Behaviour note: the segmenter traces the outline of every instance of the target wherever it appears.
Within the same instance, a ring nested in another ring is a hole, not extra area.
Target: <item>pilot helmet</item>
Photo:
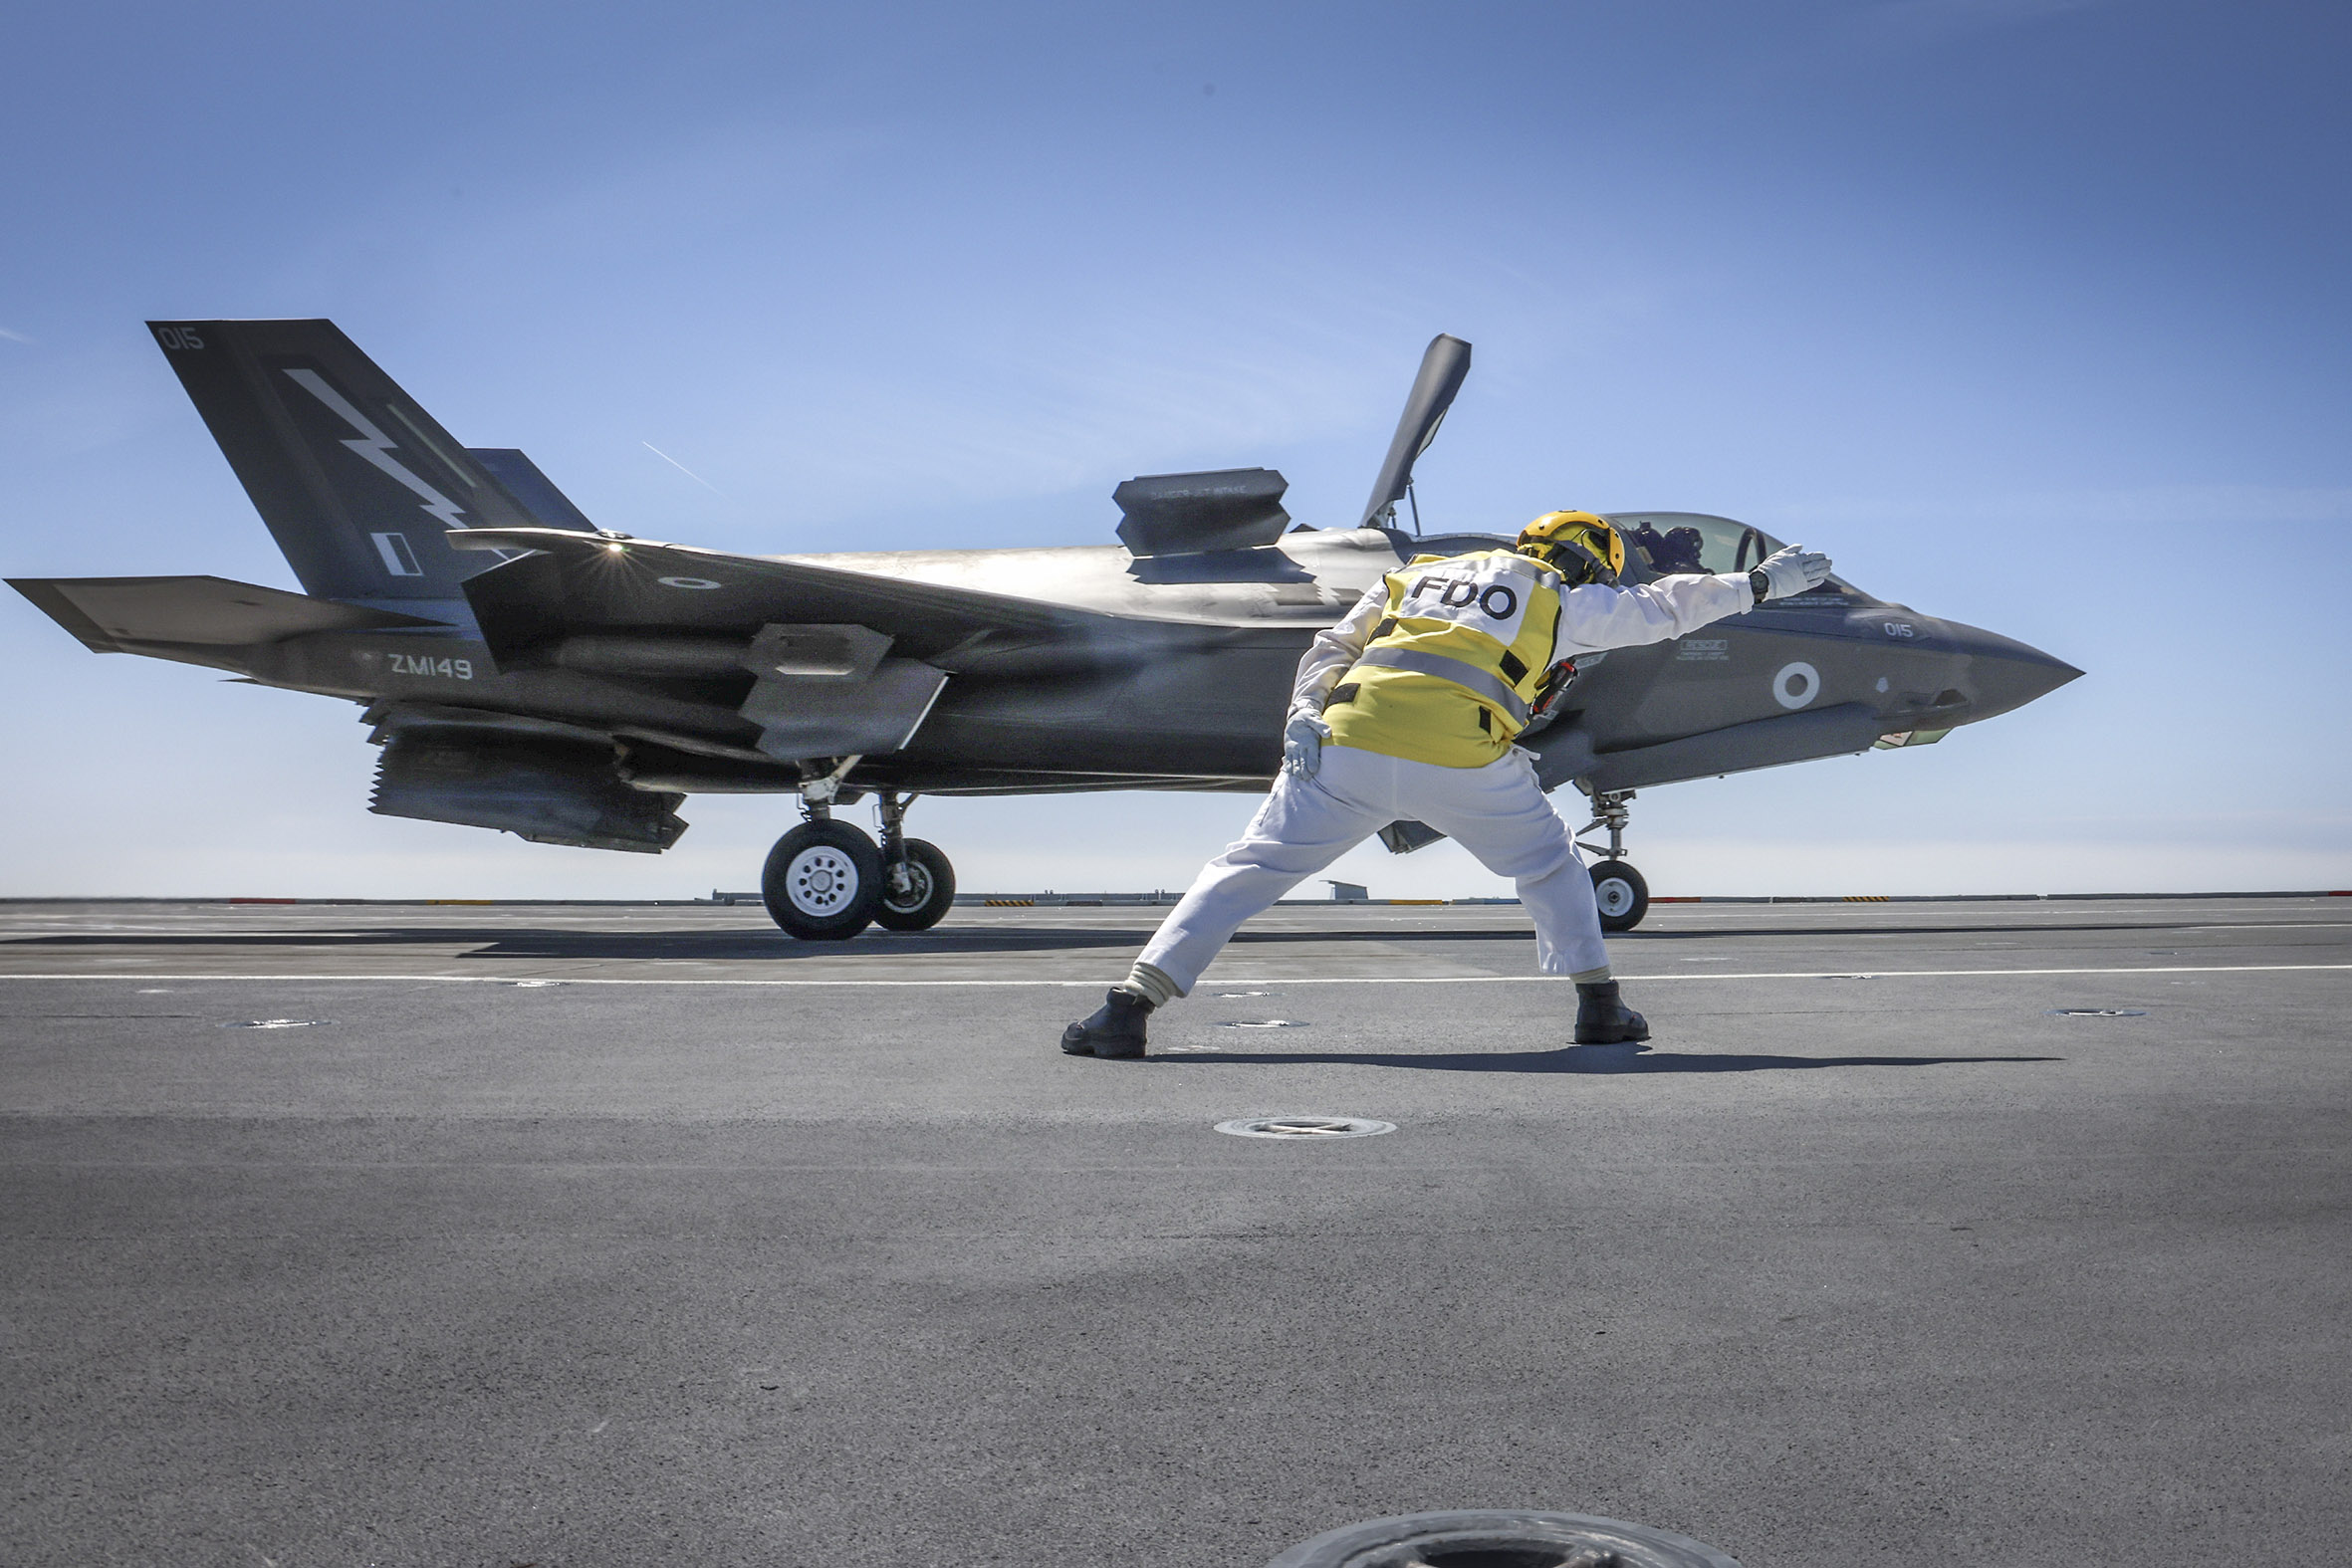
[[[1560,572],[1571,585],[1587,582],[1615,583],[1625,563],[1625,548],[1621,536],[1605,519],[1585,511],[1562,510],[1545,513],[1527,526],[1518,537],[1515,553],[1539,560]]]

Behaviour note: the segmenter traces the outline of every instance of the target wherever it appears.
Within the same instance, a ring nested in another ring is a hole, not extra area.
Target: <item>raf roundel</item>
[[[702,590],[717,589],[723,586],[722,582],[704,577],[694,576],[675,575],[661,577],[657,579],[661,585],[678,589]]]
[[[1818,671],[1808,662],[1796,661],[1783,666],[1773,678],[1773,695],[1781,707],[1791,710],[1804,709],[1817,695],[1821,685]]]

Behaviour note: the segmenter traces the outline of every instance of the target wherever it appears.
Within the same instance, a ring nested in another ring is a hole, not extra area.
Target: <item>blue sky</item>
[[[746,552],[1109,542],[1112,486],[1134,473],[1279,466],[1302,521],[1352,522],[1423,344],[1440,330],[1477,343],[1474,374],[1419,475],[1430,522],[1505,529],[1555,505],[1716,511],[1824,549],[1872,592],[2034,643],[2090,671],[2058,694],[1937,746],[1643,792],[1630,841],[1658,892],[1901,892],[2352,886],[2346,636],[2352,550],[2352,13],[2341,6],[2014,0],[1667,4],[1091,7],[17,6],[0,23],[15,80],[1,104],[0,564],[11,576],[207,572],[292,587],[291,576],[140,325],[145,318],[329,315],[465,441],[524,447],[602,525]],[[784,801],[698,796],[679,848],[659,858],[570,850],[364,812],[374,757],[348,704],[221,683],[203,670],[90,655],[13,595],[0,609],[12,767],[0,776],[0,892],[673,896],[751,885]],[[923,802],[914,819],[974,888],[1180,886],[1249,814],[1242,796]],[[1449,845],[1400,859],[1360,850],[1338,870],[1388,895],[1497,892],[1495,880]]]

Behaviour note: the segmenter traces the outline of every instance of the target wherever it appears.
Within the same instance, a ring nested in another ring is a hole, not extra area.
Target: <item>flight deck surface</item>
[[[0,911],[0,1273],[7,1373],[0,1381],[0,1563],[381,1564],[1260,1564],[1304,1536],[1379,1513],[1520,1505],[1629,1518],[1701,1538],[1757,1568],[1927,1562],[2097,1565],[2210,1557],[2247,1566],[2336,1560],[2352,1517],[2352,898],[1665,907],[1611,948],[1656,1036],[1647,1048],[1569,1046],[1570,988],[1527,976],[1533,945],[1516,908],[1287,907],[1253,923],[1133,1064],[1063,1057],[1052,1041],[1124,968],[1158,909],[959,909],[930,934],[795,944],[750,908],[14,904]],[[1222,1137],[1217,1122],[1285,1112],[1377,1118],[1395,1133],[1300,1142]]]

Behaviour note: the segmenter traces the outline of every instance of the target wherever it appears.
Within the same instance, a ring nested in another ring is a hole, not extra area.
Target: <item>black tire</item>
[[[1608,932],[1624,932],[1635,928],[1645,916],[1650,902],[1650,894],[1645,880],[1633,866],[1620,860],[1607,860],[1592,866],[1590,871],[1602,929]]]
[[[832,820],[806,822],[780,838],[766,859],[761,882],[764,904],[776,924],[798,940],[849,940],[874,920],[884,887],[879,849],[870,836],[852,825]]]
[[[947,856],[930,842],[909,838],[903,842],[908,886],[894,892],[892,873],[896,869],[885,860],[882,866],[883,892],[873,916],[876,923],[889,930],[903,932],[923,931],[938,923],[954,904],[955,876]]]

